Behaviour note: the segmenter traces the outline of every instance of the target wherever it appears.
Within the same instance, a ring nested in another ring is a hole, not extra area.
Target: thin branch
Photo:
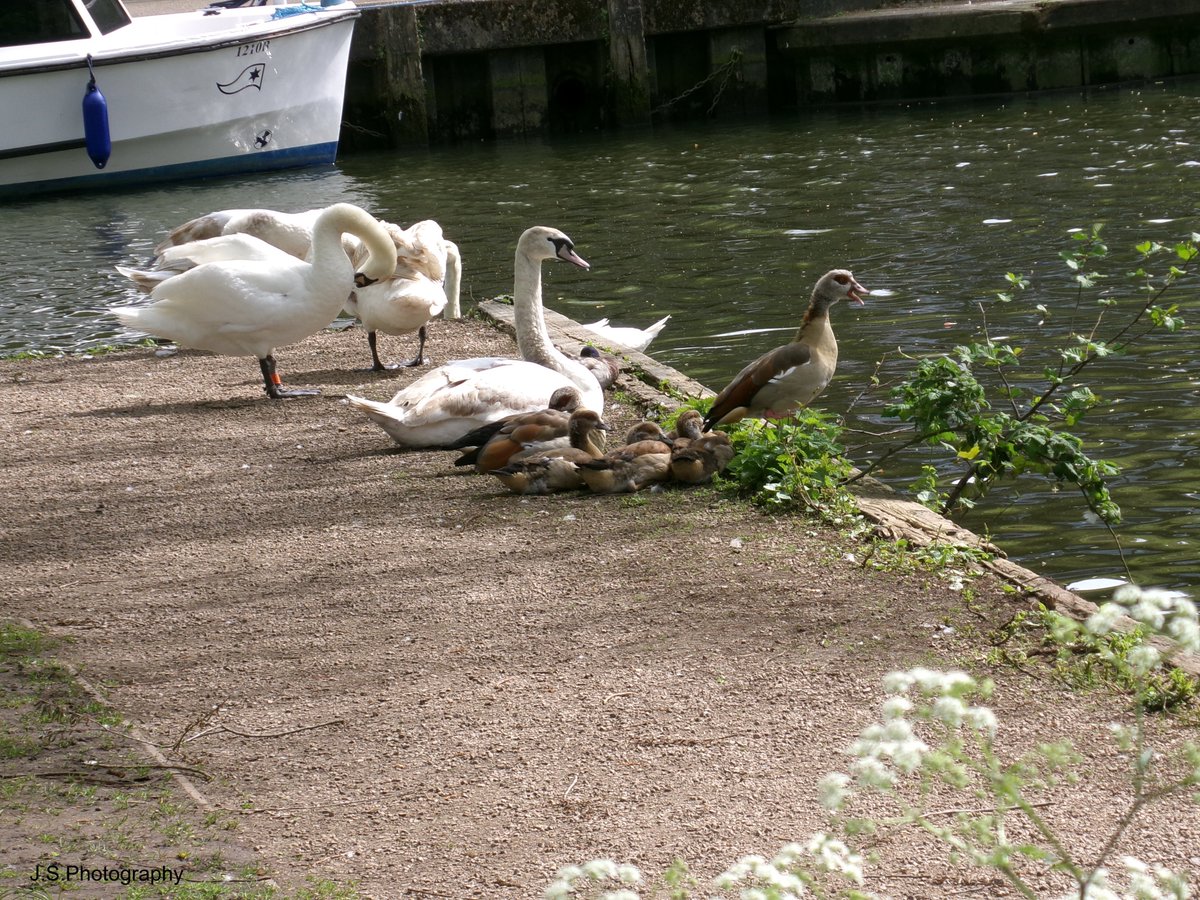
[[[1003,385],[1013,411],[1014,416],[1019,417],[1020,412],[1012,386],[1002,365],[997,361],[996,371]],[[976,304],[980,310],[984,337],[989,348],[995,347],[989,332],[986,309],[981,301]]]
[[[343,719],[336,719],[320,723],[272,732],[250,732],[237,729],[224,725],[218,725],[186,738],[184,742],[190,742],[212,734],[227,733],[249,738],[274,738],[330,726],[346,724]]]

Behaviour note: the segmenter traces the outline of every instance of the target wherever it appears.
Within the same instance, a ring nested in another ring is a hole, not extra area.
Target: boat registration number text
[[[269,50],[270,40],[264,40],[238,46],[237,56],[241,57],[265,52]]]

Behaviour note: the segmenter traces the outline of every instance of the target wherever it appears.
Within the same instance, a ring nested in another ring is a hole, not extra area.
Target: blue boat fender
[[[97,85],[92,65],[92,58],[89,53],[87,60],[90,77],[82,103],[85,143],[88,156],[98,169],[103,169],[110,157],[112,148],[109,127],[107,101]]]

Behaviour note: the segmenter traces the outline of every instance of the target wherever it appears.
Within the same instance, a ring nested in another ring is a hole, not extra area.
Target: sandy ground
[[[1124,760],[1111,747],[1106,724],[1125,715],[1117,698],[1070,692],[1041,671],[987,666],[988,634],[1028,603],[981,577],[966,597],[937,575],[873,571],[846,557],[862,548],[806,519],[763,515],[704,487],[623,498],[580,495],[525,499],[506,494],[494,478],[456,473],[449,452],[402,452],[340,399],[348,391],[383,400],[417,373],[388,378],[362,371],[368,353],[361,330],[321,334],[277,353],[286,385],[321,387],[320,398],[268,402],[254,360],[136,350],[90,359],[0,360],[0,451],[4,458],[1,616],[25,618],[64,642],[58,651],[163,749],[214,725],[244,732],[291,732],[271,739],[218,731],[180,745],[170,758],[208,773],[198,788],[219,815],[234,820],[230,838],[286,888],[309,875],[356,883],[368,897],[531,898],[565,864],[608,855],[656,872],[680,856],[704,882],[742,853],[767,852],[824,826],[814,787],[819,776],[845,765],[844,748],[875,715],[884,672],[913,665],[966,668],[996,678],[1002,748],[1013,756],[1045,740],[1070,735],[1086,759],[1082,783],[1046,788],[1044,812],[1086,857],[1124,809]],[[990,876],[932,854],[911,828],[879,835],[869,887],[890,898],[1002,897],[1010,891]],[[1157,806],[1119,849],[1183,869],[1200,867],[1200,811],[1182,801]],[[434,325],[429,348],[436,359],[514,352],[508,336],[470,319]],[[0,833],[9,878],[45,858],[25,819],[4,816]],[[617,396],[605,418],[631,423],[639,412]],[[37,768],[37,759],[3,762],[8,772]],[[1047,897],[1063,885],[1045,876],[1035,881]],[[402,357],[408,341],[387,339],[385,349]]]

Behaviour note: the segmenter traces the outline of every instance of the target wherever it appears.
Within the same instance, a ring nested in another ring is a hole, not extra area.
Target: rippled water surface
[[[565,229],[593,270],[547,265],[546,303],[583,322],[606,315],[618,324],[646,324],[670,312],[673,321],[651,349],[655,356],[717,389],[749,359],[783,341],[795,327],[816,278],[831,267],[848,267],[875,294],[864,307],[834,309],[842,356],[838,376],[819,404],[850,413],[851,423],[880,430],[884,391],[860,396],[881,357],[890,354],[885,377],[906,367],[899,355],[935,352],[981,335],[979,304],[1003,288],[1006,271],[1031,275],[1027,303],[989,310],[990,333],[1027,347],[1030,359],[1069,319],[1076,298],[1059,253],[1073,245],[1068,233],[1101,222],[1118,271],[1136,267],[1133,245],[1143,239],[1170,241],[1200,228],[1200,83],[1191,81],[1143,88],[901,108],[824,112],[778,121],[723,127],[700,126],[564,140],[463,146],[418,153],[346,157],[336,169],[11,204],[0,228],[0,351],[75,349],[127,340],[102,313],[104,305],[135,299],[113,265],[143,262],[169,227],[211,209],[263,206],[294,211],[348,199],[398,223],[434,217],[463,250],[465,302],[511,291],[512,247],[519,232],[533,223]],[[1078,429],[1093,453],[1123,466],[1114,492],[1127,517],[1119,532],[1138,580],[1197,592],[1200,490],[1198,459],[1200,374],[1194,330],[1148,338],[1127,358],[1105,362],[1092,377],[1105,402]],[[1032,478],[988,499],[964,524],[992,535],[1021,562],[1063,581],[1124,575],[1110,534],[1089,517],[1071,489],[1056,493]],[[1181,289],[1175,298],[1185,319],[1200,321],[1200,296]],[[898,478],[920,466],[916,457],[889,474]],[[854,458],[867,461],[873,444],[865,439]],[[1035,303],[1046,304],[1052,317],[1042,326]]]

